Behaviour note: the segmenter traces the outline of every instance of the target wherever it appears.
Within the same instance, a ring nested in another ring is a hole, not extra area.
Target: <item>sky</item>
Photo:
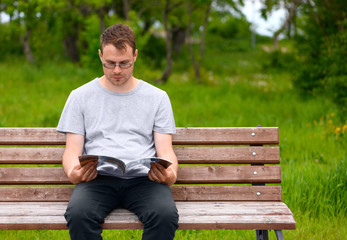
[[[246,17],[248,21],[254,24],[256,28],[256,32],[261,35],[270,36],[272,36],[274,31],[278,30],[286,15],[285,9],[281,9],[272,11],[271,15],[265,20],[261,17],[261,11],[260,13],[261,6],[261,2],[258,0],[245,0],[244,2],[244,6],[241,10]]]
[[[286,15],[285,11],[284,9],[274,10],[267,20],[264,20],[261,16],[260,10],[261,6],[261,1],[259,0],[244,0],[244,6],[241,10],[244,14],[249,22],[255,24],[257,34],[268,36],[272,36],[274,31],[276,31],[280,26],[284,19]],[[8,16],[2,13],[1,14],[1,21],[3,22],[8,21]]]

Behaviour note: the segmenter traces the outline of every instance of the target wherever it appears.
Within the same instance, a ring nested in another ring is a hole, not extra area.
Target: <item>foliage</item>
[[[23,55],[23,49],[21,44],[20,39],[22,33],[22,29],[15,26],[11,24],[1,24],[0,29],[0,61],[4,60],[7,56]]]
[[[241,18],[235,17],[231,15],[228,15],[221,19],[219,15],[215,16],[214,15],[214,19],[211,23],[211,25],[208,30],[210,34],[215,34],[220,36],[225,39],[236,38],[240,39],[241,38],[246,38],[251,36],[250,25],[250,24],[245,18]]]
[[[163,66],[162,62],[165,57],[165,42],[163,38],[153,35],[155,34],[150,34],[148,38],[148,42],[147,40],[144,45],[141,49],[141,54],[145,55],[144,56],[144,60],[148,63],[148,65],[154,68],[159,69],[163,67]]]
[[[296,37],[299,53],[303,55],[302,63],[297,77],[294,81],[295,86],[305,95],[309,94],[314,95],[324,95],[332,99],[339,107],[341,118],[347,117],[347,66],[345,62],[347,54],[347,6],[343,0],[327,1],[315,0],[313,7],[310,2],[303,6],[303,14],[301,26],[302,29],[301,34]]]

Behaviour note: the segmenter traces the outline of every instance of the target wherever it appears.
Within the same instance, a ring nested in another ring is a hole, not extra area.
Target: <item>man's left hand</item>
[[[166,168],[159,163],[151,163],[151,168],[148,174],[149,179],[156,182],[160,183],[164,183],[170,186],[171,185],[175,183],[177,179],[177,175],[174,169],[170,167]]]

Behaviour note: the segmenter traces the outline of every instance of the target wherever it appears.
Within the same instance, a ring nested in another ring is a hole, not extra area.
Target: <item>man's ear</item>
[[[136,62],[136,59],[138,54],[138,50],[136,48],[134,55],[134,62]]]
[[[100,60],[102,61],[102,53],[100,49],[98,51]]]

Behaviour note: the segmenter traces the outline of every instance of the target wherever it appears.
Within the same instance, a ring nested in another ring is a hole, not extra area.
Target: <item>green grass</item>
[[[158,86],[168,92],[173,106],[177,127],[231,127],[278,126],[280,130],[280,138],[283,196],[283,200],[291,209],[297,222],[297,231],[284,231],[285,239],[346,239],[347,185],[347,125],[346,118],[337,116],[338,109],[333,103],[324,98],[301,98],[293,88],[291,82],[293,76],[292,69],[279,69],[269,68],[270,55],[263,52],[260,48],[252,51],[234,47],[227,51],[218,45],[219,48],[207,49],[203,72],[203,84],[199,85],[195,84],[191,69],[183,67],[186,63],[177,61],[173,67],[181,70],[173,73],[168,84]],[[0,127],[55,127],[70,91],[100,75],[100,73],[67,63],[45,63],[40,66],[34,66],[17,59],[0,63]],[[179,230],[175,239],[254,239],[255,231],[213,230]],[[0,239],[69,239],[67,231],[0,231]],[[140,239],[141,230],[105,230],[103,234],[104,239]],[[148,69],[137,61],[136,76],[146,80],[160,76],[160,71]],[[271,231],[269,239],[275,239],[275,234]]]

